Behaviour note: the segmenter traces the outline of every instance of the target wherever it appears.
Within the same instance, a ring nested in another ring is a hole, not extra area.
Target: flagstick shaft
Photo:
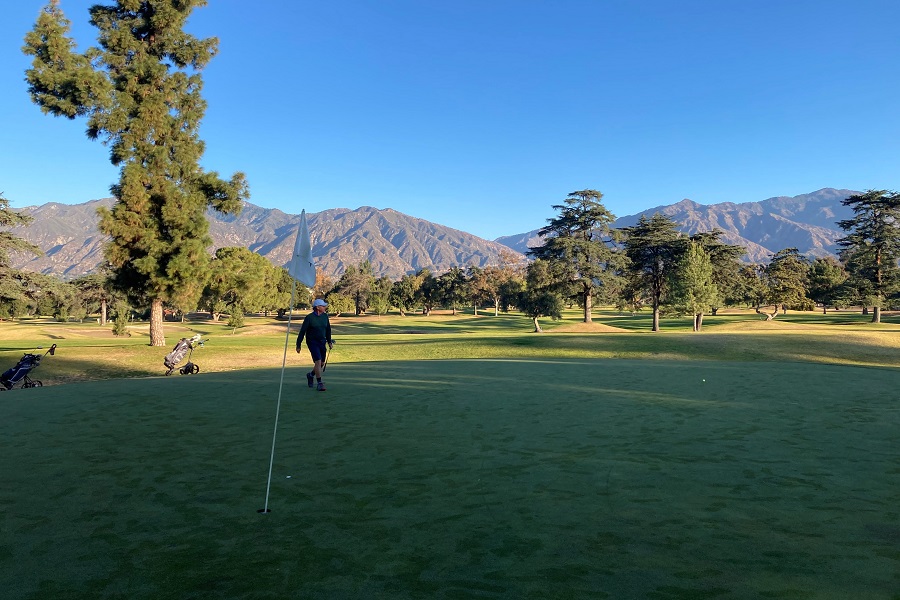
[[[278,392],[278,396],[270,459],[269,465],[264,508],[264,514],[268,512],[268,505],[273,468],[277,431],[279,418],[283,384],[286,361],[286,354],[289,341],[291,320],[294,304],[296,281],[292,279],[291,301],[289,307],[288,318],[284,349],[282,368]]]

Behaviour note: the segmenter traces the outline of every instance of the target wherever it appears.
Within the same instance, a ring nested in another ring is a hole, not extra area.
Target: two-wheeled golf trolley
[[[177,365],[188,355],[188,362],[178,370],[182,375],[199,373],[200,367],[191,361],[192,352],[195,347],[204,345],[204,340],[201,339],[201,334],[197,334],[190,338],[181,338],[172,351],[164,359],[164,365],[167,369],[165,376],[171,375],[175,370]]]
[[[47,354],[54,355],[57,345],[53,344],[44,354],[25,353],[15,366],[4,372],[0,377],[0,391],[12,390],[18,385],[21,389],[38,387],[42,387],[42,381],[30,378],[30,373],[40,365],[41,361]]]

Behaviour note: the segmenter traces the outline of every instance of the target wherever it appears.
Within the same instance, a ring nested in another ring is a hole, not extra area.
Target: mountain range
[[[454,266],[483,266],[499,263],[501,254],[513,250],[522,260],[529,248],[541,243],[538,229],[492,241],[392,210],[364,206],[356,209],[335,208],[307,215],[314,255],[324,273],[335,279],[348,267],[369,259],[376,275],[395,280],[407,273],[427,268],[438,274]],[[851,217],[852,212],[840,202],[857,191],[828,188],[795,197],[777,197],[757,202],[702,205],[687,199],[671,205],[662,205],[615,220],[614,227],[633,226],[641,216],[660,212],[674,220],[688,234],[716,229],[723,230],[723,241],[746,248],[745,261],[764,262],[777,251],[791,246],[812,258],[836,253],[836,240],[844,235],[835,222]],[[73,278],[93,271],[103,261],[102,248],[105,238],[97,229],[97,207],[113,205],[109,198],[70,205],[52,202],[19,210],[35,219],[30,225],[11,229],[13,234],[37,245],[45,253],[41,256],[12,254],[12,263],[15,268]],[[273,264],[286,265],[290,259],[300,216],[247,203],[239,215],[208,214],[214,249],[225,246],[243,246],[268,258]]]
[[[728,202],[704,205],[685,199],[675,204],[659,206],[616,219],[612,227],[619,228],[635,225],[641,216],[649,217],[658,212],[678,223],[681,231],[690,234],[718,229],[723,232],[722,239],[725,243],[742,246],[746,249],[745,262],[764,263],[779,250],[794,247],[802,254],[811,258],[837,254],[838,249],[836,241],[846,234],[837,226],[837,221],[851,218],[853,210],[842,205],[840,201],[860,192],[844,189],[825,188],[811,193],[791,197],[783,196],[770,198],[759,202],[735,203]],[[496,241],[522,253],[542,243],[537,229],[517,235],[500,237]]]
[[[394,281],[404,274],[427,268],[438,274],[454,266],[485,266],[499,263],[501,252],[516,254],[506,246],[457,230],[388,209],[361,207],[354,210],[340,208],[307,214],[311,240],[318,267],[329,277],[336,278],[348,267],[369,259],[376,276],[386,275]],[[114,199],[108,198],[72,205],[49,203],[18,210],[34,218],[31,224],[11,229],[13,234],[38,246],[43,252],[42,257],[11,252],[13,268],[56,275],[69,279],[94,271],[103,262],[103,245],[106,239],[98,230],[97,208],[112,206]],[[208,214],[213,250],[226,246],[245,247],[267,258],[274,264],[284,266],[290,261],[301,216],[264,208],[245,202],[240,215],[226,215],[211,210]]]

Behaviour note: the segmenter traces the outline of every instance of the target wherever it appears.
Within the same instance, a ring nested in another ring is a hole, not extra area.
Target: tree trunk
[[[584,323],[592,323],[592,318],[591,314],[592,310],[592,295],[590,289],[585,290],[584,297]]]
[[[696,314],[694,318],[694,325],[693,332],[700,332],[702,328],[703,314],[702,312]]]
[[[763,313],[766,315],[766,321],[773,321],[777,315],[778,313],[778,306],[776,305],[773,309],[772,313],[771,314],[767,313]]]
[[[537,317],[533,317],[533,321],[535,329],[534,328],[534,333],[542,333],[542,330],[538,322],[538,318]]]
[[[717,315],[718,307],[713,307],[711,310],[712,317]]]
[[[827,306],[823,304],[823,314],[827,314]]]
[[[100,325],[106,325],[107,321],[107,301],[105,298],[101,300],[100,309]]]
[[[659,324],[660,312],[658,306],[654,306],[653,311],[652,332],[658,332],[660,329]]]
[[[869,313],[868,308],[867,306],[863,306],[861,314],[864,315],[868,315]]]
[[[473,302],[473,306],[474,316],[478,317],[478,304],[477,302]]]
[[[156,298],[152,300],[151,306],[150,325],[150,345],[156,347],[165,346],[165,340],[163,324],[163,308],[161,299]]]
[[[872,314],[872,318],[871,322],[874,323],[880,323],[881,321],[880,316],[881,318],[881,310],[880,306],[874,306],[873,309]]]
[[[494,304],[494,316],[497,317],[499,313],[499,300],[495,299]]]

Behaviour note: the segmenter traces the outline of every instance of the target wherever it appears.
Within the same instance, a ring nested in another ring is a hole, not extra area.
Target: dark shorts
[[[307,345],[309,349],[313,362],[320,361],[324,361],[326,357],[326,353],[327,343],[324,341],[307,341]]]

